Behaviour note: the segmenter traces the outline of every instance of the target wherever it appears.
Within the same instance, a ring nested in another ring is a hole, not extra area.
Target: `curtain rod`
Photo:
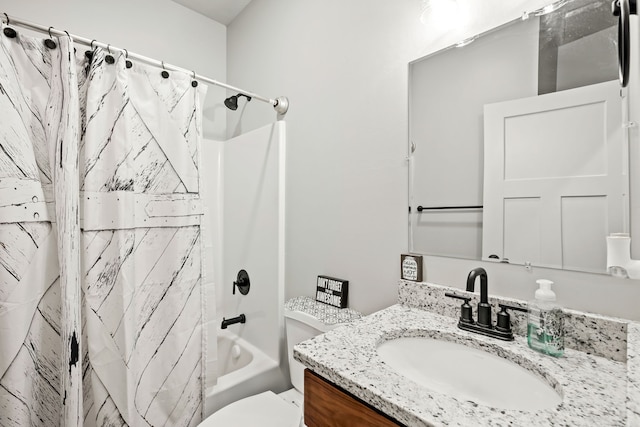
[[[192,75],[194,79],[228,89],[259,100],[271,104],[279,115],[285,115],[289,106],[289,100],[285,97],[279,97],[275,99],[267,98],[259,95],[215,80],[195,73],[195,72],[160,61],[116,47],[100,42],[58,30],[53,27],[47,27],[2,13],[0,20],[8,25],[15,25],[50,35],[63,36],[68,36],[75,42],[91,47],[95,46],[124,53],[126,57],[135,59],[142,62],[169,70],[187,73]]]

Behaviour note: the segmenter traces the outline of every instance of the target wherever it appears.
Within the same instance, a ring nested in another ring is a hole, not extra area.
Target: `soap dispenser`
[[[556,295],[551,289],[552,281],[544,279],[540,279],[535,282],[540,286],[535,293],[535,300],[529,302],[528,309],[528,327],[527,331],[528,345],[533,349],[542,353],[557,357],[561,357],[564,352],[564,324],[563,311],[556,303]]]

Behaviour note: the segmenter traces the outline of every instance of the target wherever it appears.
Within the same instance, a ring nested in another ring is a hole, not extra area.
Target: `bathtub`
[[[218,330],[217,342],[218,354],[218,363],[217,367],[218,375],[217,383],[206,390],[205,412],[207,416],[221,408],[235,401],[264,391],[271,390],[278,392],[282,391],[289,387],[288,381],[284,376],[278,362],[269,357],[259,349],[234,333],[227,330]]]

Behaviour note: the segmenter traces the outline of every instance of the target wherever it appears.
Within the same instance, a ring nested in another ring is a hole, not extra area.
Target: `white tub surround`
[[[313,371],[405,425],[411,426],[458,425],[581,425],[636,426],[640,417],[640,325],[626,321],[570,311],[567,329],[576,324],[589,326],[575,329],[573,338],[568,339],[564,358],[554,358],[540,354],[528,348],[519,320],[514,320],[516,337],[513,342],[506,342],[457,329],[460,302],[439,297],[446,292],[464,293],[457,289],[421,283],[401,282],[399,301],[411,305],[395,305],[370,315],[347,327],[337,329],[296,346],[295,357]],[[508,359],[536,373],[562,394],[564,402],[553,409],[531,412],[515,410],[500,410],[468,401],[463,401],[427,389],[400,375],[382,362],[375,350],[379,342],[403,336],[423,336],[445,339],[482,349]],[[523,302],[508,300],[511,304]]]
[[[230,139],[222,143],[209,142],[205,156],[212,163],[204,171],[204,180],[212,187],[210,196],[221,201],[217,209],[210,208],[213,236],[211,250],[217,270],[215,281],[221,285],[216,287],[217,317],[210,326],[209,339],[213,341],[223,318],[229,319],[245,314],[246,323],[231,325],[223,331],[229,332],[232,340],[253,355],[252,361],[242,368],[225,375],[221,372],[217,384],[208,383],[205,415],[209,415],[229,403],[268,390],[284,390],[289,386],[281,352],[284,347],[284,259],[286,122],[278,121]],[[249,293],[243,296],[232,284],[237,281],[239,270],[244,270],[249,274],[251,284]],[[221,369],[229,361],[221,360],[217,365],[209,364],[210,369]]]
[[[272,359],[258,348],[232,332],[224,330],[218,330],[218,358],[219,376],[216,384],[207,389],[205,405],[206,409],[205,413],[207,416],[227,405],[238,400],[267,390],[272,386],[279,386],[282,382],[282,375],[278,361]]]

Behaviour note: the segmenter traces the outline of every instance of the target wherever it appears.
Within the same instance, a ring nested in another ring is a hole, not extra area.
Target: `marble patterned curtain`
[[[14,38],[0,32],[0,426],[191,426],[200,423],[203,409],[205,358],[203,292],[199,147],[201,135],[201,102],[207,90],[184,73],[172,72],[166,79],[158,68],[130,62],[122,55],[94,48],[90,60],[79,51],[76,55],[69,37],[52,38],[55,44],[19,33]]]

